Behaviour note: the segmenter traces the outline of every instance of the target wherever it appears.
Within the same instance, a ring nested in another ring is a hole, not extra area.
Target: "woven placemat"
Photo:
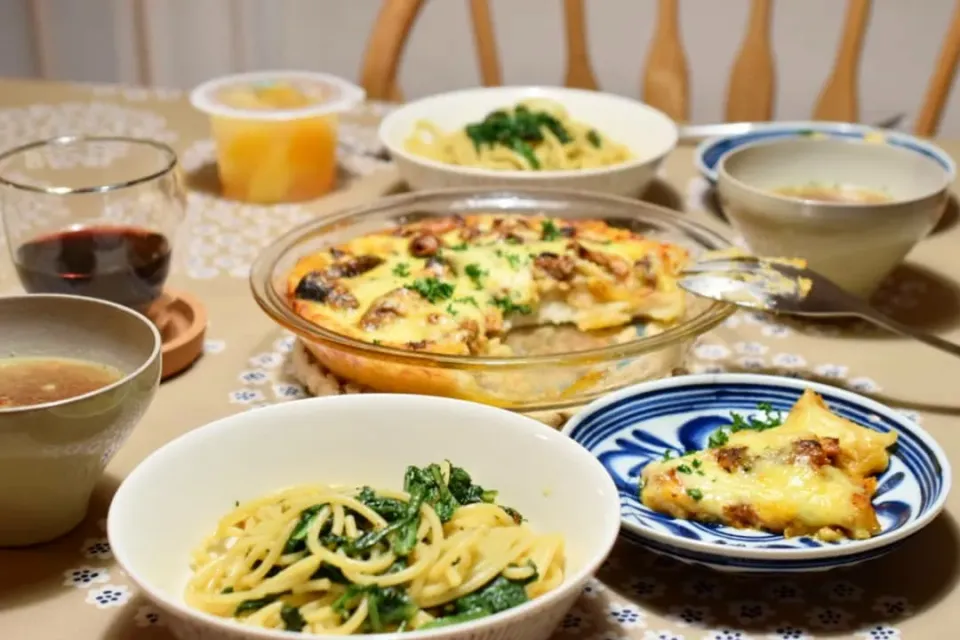
[[[305,388],[308,393],[315,396],[322,396],[371,392],[372,390],[345,380],[333,374],[320,363],[316,359],[299,339],[289,353],[287,371],[290,376]],[[549,410],[523,413],[528,416],[555,428],[561,428],[570,417],[578,411],[580,407],[576,406],[560,410]]]

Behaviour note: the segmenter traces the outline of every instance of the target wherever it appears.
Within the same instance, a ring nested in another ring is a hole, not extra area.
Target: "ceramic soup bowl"
[[[92,491],[105,466],[130,433],[151,402],[159,382],[161,362],[161,338],[156,328],[141,314],[118,305],[86,297],[35,294],[0,298],[0,358],[70,358],[113,367],[123,375],[118,381],[91,392],[55,402],[0,408],[0,546],[22,546],[51,540],[69,531],[84,518]]]
[[[778,140],[747,145],[726,154],[719,165],[718,196],[724,213],[741,234],[752,252],[760,255],[804,258],[810,267],[856,295],[868,296],[921,239],[931,232],[943,214],[956,168],[938,156],[879,141],[814,138]]]

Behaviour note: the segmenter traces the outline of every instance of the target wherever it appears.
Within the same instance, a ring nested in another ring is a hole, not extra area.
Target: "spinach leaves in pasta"
[[[421,629],[442,627],[492,615],[520,605],[528,601],[525,585],[536,580],[538,577],[535,572],[531,577],[523,580],[510,580],[500,575],[482,588],[454,601],[449,615],[441,616],[421,627]]]
[[[556,117],[545,111],[534,111],[523,105],[519,105],[510,111],[498,110],[487,115],[482,121],[469,124],[465,127],[465,132],[478,151],[484,146],[500,145],[509,148],[525,159],[532,169],[541,169],[541,164],[534,151],[534,146],[545,139],[544,130],[548,131],[562,144],[569,143],[573,138]]]

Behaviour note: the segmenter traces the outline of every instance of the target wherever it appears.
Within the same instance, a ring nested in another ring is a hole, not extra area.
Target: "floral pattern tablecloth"
[[[268,207],[238,204],[219,199],[211,173],[213,149],[205,119],[191,110],[181,92],[113,86],[0,81],[0,149],[61,133],[108,133],[151,137],[170,143],[178,150],[192,186],[171,284],[197,294],[208,307],[210,322],[203,358],[187,373],[164,384],[146,417],[111,464],[93,498],[89,517],[75,532],[50,544],[22,550],[0,550],[0,639],[171,640],[161,613],[144,599],[113,560],[104,529],[107,505],[120,480],[148,453],[180,433],[231,413],[304,397],[306,391],[288,374],[287,363],[295,341],[268,321],[249,297],[246,279],[251,261],[264,244],[290,227],[341,208],[373,199],[400,187],[392,166],[362,152],[374,143],[373,128],[386,106],[369,104],[345,117],[341,184],[336,193],[312,203]],[[955,492],[944,515],[888,557],[859,567],[822,574],[782,577],[744,577],[691,568],[660,557],[622,540],[556,633],[556,637],[592,640],[727,640],[850,637],[877,640],[956,637],[960,613],[960,539],[953,514],[960,513],[960,499]],[[694,372],[747,370],[814,378],[879,396],[925,424],[954,461],[960,459],[960,401],[954,384],[960,365],[940,354],[858,324],[830,325],[781,321],[759,314],[739,313],[697,343],[687,368]],[[954,205],[946,221],[885,284],[876,303],[907,322],[960,339],[960,289],[952,280],[960,274],[960,238]],[[709,186],[693,172],[690,149],[680,149],[668,160],[647,198],[732,236],[732,230],[715,210]],[[0,294],[20,290],[5,255],[0,258]],[[944,145],[959,158],[960,145]]]

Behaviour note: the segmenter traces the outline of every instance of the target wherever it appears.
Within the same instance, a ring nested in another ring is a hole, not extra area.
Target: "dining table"
[[[202,356],[188,370],[162,383],[147,413],[107,467],[91,499],[88,517],[74,531],[50,543],[0,551],[0,638],[6,640],[173,640],[162,611],[145,598],[113,557],[105,526],[110,499],[126,475],[151,452],[179,435],[226,416],[312,395],[364,392],[333,376],[321,374],[305,386],[291,375],[290,359],[296,352],[296,338],[272,322],[255,304],[247,282],[251,263],[266,243],[294,226],[404,190],[393,164],[376,153],[376,124],[391,105],[368,102],[341,117],[340,177],[335,191],[315,201],[267,206],[228,201],[219,195],[209,123],[181,90],[0,78],[0,150],[62,134],[124,135],[161,140],[177,150],[188,188],[185,218],[174,246],[174,263],[169,284],[201,300],[209,317]],[[954,638],[960,636],[960,491],[952,492],[941,515],[886,556],[853,567],[825,572],[782,575],[743,575],[690,566],[659,556],[628,540],[620,540],[556,632],[555,639],[623,640],[863,638],[873,640]],[[960,362],[927,347],[858,322],[805,322],[741,310],[695,342],[681,373],[735,371],[778,374],[818,380],[877,398],[914,419],[937,440],[953,463],[960,460]],[[960,342],[960,229],[954,197],[939,225],[886,280],[872,302],[908,325]],[[713,189],[694,169],[693,148],[679,147],[669,155],[643,199],[740,241],[717,207]],[[5,252],[0,257],[0,296],[23,292]],[[934,140],[960,162],[960,141]],[[536,417],[559,427],[571,412]]]

